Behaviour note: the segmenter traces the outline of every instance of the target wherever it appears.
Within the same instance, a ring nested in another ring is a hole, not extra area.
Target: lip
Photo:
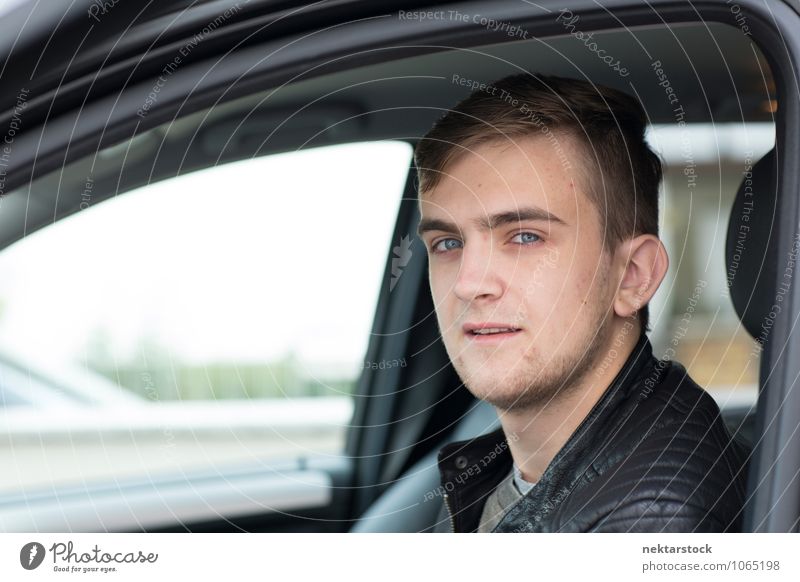
[[[463,325],[462,328],[464,334],[468,340],[481,344],[490,343],[498,343],[517,336],[524,330],[514,325],[500,322],[482,322],[480,323],[468,323]],[[511,328],[517,330],[512,332],[499,333],[488,335],[479,335],[471,333],[476,329],[485,329],[487,328]]]

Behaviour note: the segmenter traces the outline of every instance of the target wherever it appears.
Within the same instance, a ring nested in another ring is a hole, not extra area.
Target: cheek
[[[436,317],[440,324],[448,325],[454,318],[453,312],[455,308],[454,295],[452,291],[452,281],[448,280],[448,276],[444,273],[433,273],[429,271],[429,278],[432,298],[434,303]]]
[[[579,308],[585,317],[595,312],[601,303],[606,303],[609,296],[608,284],[609,280],[608,266],[601,262],[599,257],[594,263],[584,265],[580,274],[576,273],[574,278],[565,288],[565,298],[569,300],[575,314]]]
[[[567,261],[560,261],[541,267],[539,271],[541,275],[533,279],[533,284],[528,284],[528,289],[534,289],[534,294],[528,294],[527,302],[539,310],[552,311],[551,319],[562,321],[565,317],[570,320],[592,294],[594,287],[592,280],[595,275],[596,266],[586,269],[581,265]]]
[[[434,273],[429,271],[429,277],[431,293],[437,307],[445,305],[450,291],[451,286],[442,273]]]
[[[567,279],[570,268],[569,264],[561,260],[555,251],[544,255],[532,265],[526,268],[519,287],[522,289],[524,301],[536,303],[544,300],[551,303],[559,299],[574,286]]]

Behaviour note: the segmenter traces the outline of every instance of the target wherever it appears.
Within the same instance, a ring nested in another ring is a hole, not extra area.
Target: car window
[[[653,126],[648,133],[648,140],[664,161],[664,175],[660,198],[660,236],[669,251],[670,269],[651,305],[651,338],[656,356],[681,362],[695,381],[710,392],[723,410],[749,406],[756,401],[761,348],[744,328],[734,310],[729,291],[730,276],[726,269],[725,249],[730,210],[741,181],[752,177],[752,169],[756,162],[775,145],[775,127],[772,122],[671,125]]]
[[[341,452],[352,409],[352,392],[363,363],[393,228],[411,160],[411,147],[403,142],[387,141],[322,147],[230,163],[157,182],[94,204],[91,175],[85,180],[80,211],[24,238],[0,252],[0,375],[2,402],[0,457],[0,492],[109,480],[232,463],[263,463],[272,459]]]

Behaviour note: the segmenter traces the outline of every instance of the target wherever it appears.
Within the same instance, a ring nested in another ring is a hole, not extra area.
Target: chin
[[[475,397],[503,410],[529,407],[532,402],[539,402],[542,398],[541,394],[527,382],[518,376],[505,375],[501,372],[495,373],[495,369],[485,368],[470,375],[458,373],[467,388]]]
[[[522,389],[515,391],[500,391],[488,392],[480,396],[475,396],[485,401],[500,410],[505,412],[526,410],[546,404],[555,395],[547,394],[531,389]]]
[[[500,366],[488,366],[469,375],[464,374],[458,369],[459,375],[467,388],[475,397],[488,403],[503,411],[522,411],[545,406],[557,399],[570,385],[570,370],[554,370],[549,374],[543,374],[541,366],[509,372],[510,367]]]

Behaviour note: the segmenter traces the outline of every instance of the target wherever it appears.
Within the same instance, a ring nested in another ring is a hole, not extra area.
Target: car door
[[[117,175],[134,169],[133,157],[106,154],[101,158],[69,164],[58,172],[58,192],[84,181],[78,212],[23,238],[0,253],[3,305],[0,344],[7,367],[0,370],[3,387],[0,458],[6,468],[0,480],[3,525],[7,529],[83,530],[244,529],[303,529],[335,531],[343,526],[353,462],[344,454],[360,373],[371,365],[364,361],[375,305],[382,290],[382,268],[408,173],[411,146],[402,142],[366,142],[316,148],[224,164],[147,184],[117,196],[105,190]],[[47,176],[31,182],[28,191],[34,199],[43,196],[54,182]],[[7,206],[4,221],[23,220],[13,203]],[[353,205],[371,218],[365,225]]]
[[[61,164],[29,181],[13,169],[27,138],[61,115],[79,112],[92,95],[88,88],[78,104],[68,95],[55,112],[37,118],[45,94],[57,101],[70,92],[57,72],[76,34],[87,40],[74,55],[79,73],[102,65],[92,46],[113,43],[129,27],[131,12],[86,2],[79,11],[32,10],[27,21],[32,21],[11,52],[4,78],[25,84],[12,98],[6,141],[11,169],[4,173],[3,223],[8,227],[3,254],[2,356],[14,364],[3,371],[2,455],[7,469],[0,483],[0,527],[5,531],[344,531],[350,526],[357,455],[348,454],[362,429],[351,419],[365,405],[363,370],[385,370],[385,363],[365,361],[375,312],[381,312],[401,278],[390,256],[395,219],[410,208],[410,145],[400,140],[373,142],[357,132],[331,145],[293,149],[278,143],[276,155],[259,155],[262,124],[283,124],[285,137],[298,145],[341,108],[315,108],[293,125],[271,112],[245,108],[245,119],[217,111],[179,123],[160,123],[147,132]],[[206,13],[190,15],[206,34],[237,16],[237,4],[206,21]],[[141,121],[158,102],[159,80],[133,115]],[[200,42],[193,31],[173,54],[185,60]],[[44,141],[66,152],[72,143],[52,136]],[[32,49],[44,57],[33,65],[26,59]],[[156,38],[165,36],[159,24],[151,24]]]

